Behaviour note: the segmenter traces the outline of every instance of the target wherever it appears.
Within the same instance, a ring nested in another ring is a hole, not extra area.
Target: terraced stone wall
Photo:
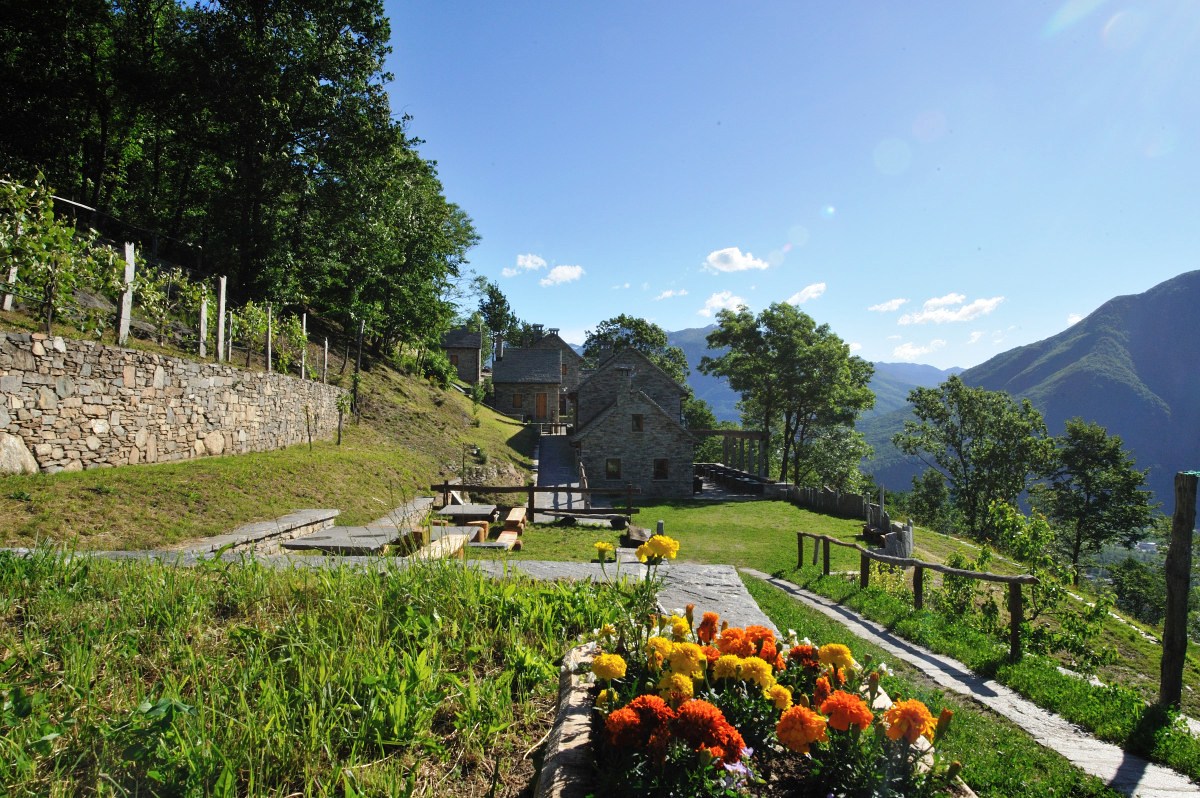
[[[0,448],[15,453],[10,462],[32,464],[44,472],[170,461],[216,455],[271,450],[306,441],[310,424],[314,440],[332,437],[337,427],[340,388],[278,374],[246,371],[223,364],[194,362],[161,355],[50,336],[0,332]],[[21,457],[22,446],[33,459]],[[31,470],[17,466],[5,470]]]

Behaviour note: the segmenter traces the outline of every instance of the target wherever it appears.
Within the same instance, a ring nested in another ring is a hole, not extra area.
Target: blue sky
[[[755,311],[788,300],[836,332],[866,359],[968,367],[1010,348],[1054,335],[1113,296],[1136,293],[1200,265],[1200,5],[1193,0],[955,3],[939,2],[477,2],[386,2],[392,25],[392,109],[412,116],[410,133],[425,140],[420,152],[437,163],[448,197],[471,214],[482,240],[470,254],[470,269],[499,283],[520,318],[554,327],[575,343],[600,321],[624,312],[673,330],[708,325],[718,308],[742,302]]]

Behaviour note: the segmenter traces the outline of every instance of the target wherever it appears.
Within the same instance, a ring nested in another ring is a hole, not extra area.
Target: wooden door
[[[535,418],[538,420],[543,420],[547,418],[547,393],[536,393],[536,401]]]

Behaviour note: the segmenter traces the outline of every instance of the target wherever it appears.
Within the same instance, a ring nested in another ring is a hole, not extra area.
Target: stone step
[[[373,526],[361,527],[344,526],[332,527],[280,543],[281,548],[287,551],[309,551],[340,555],[361,556],[382,554],[390,546],[396,544],[409,533],[394,526]]]
[[[211,553],[228,546],[234,552],[256,547],[265,542],[287,540],[316,532],[331,527],[340,510],[336,509],[310,509],[295,511],[275,519],[249,523],[225,534],[212,537],[185,549],[185,553],[194,555]]]

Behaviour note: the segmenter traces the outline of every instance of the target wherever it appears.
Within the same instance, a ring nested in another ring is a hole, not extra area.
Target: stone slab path
[[[1200,787],[1179,773],[1123,751],[1119,747],[1098,740],[1064,719],[1033,704],[998,682],[977,677],[961,662],[932,652],[896,636],[883,627],[824,597],[751,568],[741,570],[778,588],[803,604],[846,626],[852,633],[882,648],[890,654],[920,669],[941,688],[969,697],[1021,726],[1040,744],[1061,754],[1080,769],[1101,779],[1111,788],[1125,795],[1147,798],[1174,798],[1200,795]]]

